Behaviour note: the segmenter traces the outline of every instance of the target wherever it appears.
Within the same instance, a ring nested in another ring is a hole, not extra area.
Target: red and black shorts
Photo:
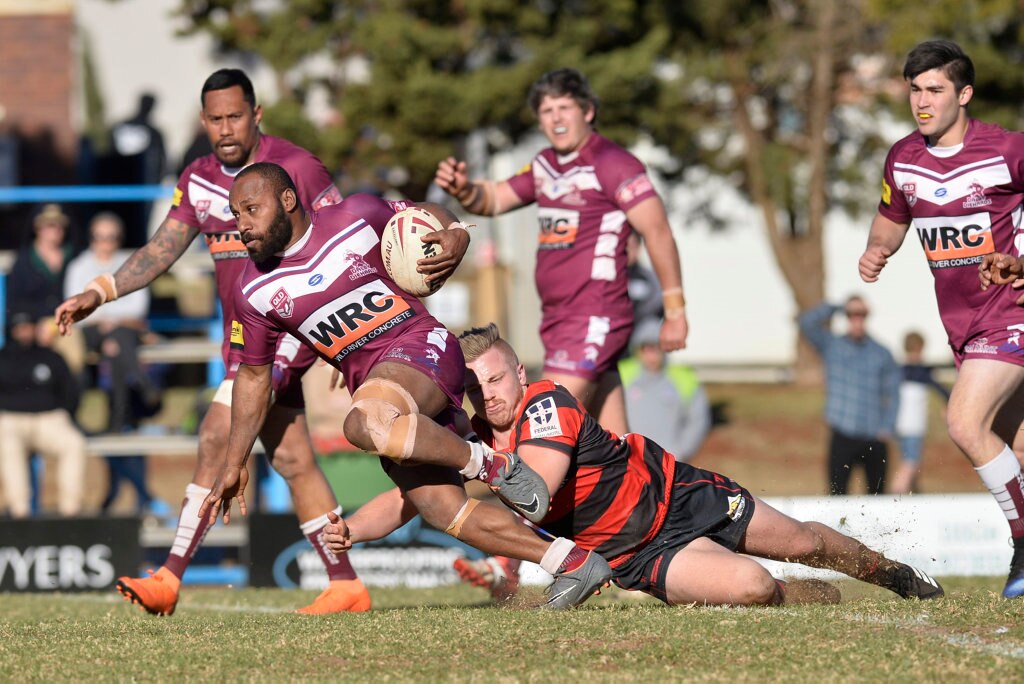
[[[696,538],[705,537],[730,550],[737,550],[750,522],[754,509],[754,499],[750,492],[728,477],[679,462],[676,468],[669,508],[663,527],[656,536],[623,564],[615,568],[613,580],[622,589],[643,591],[667,602],[666,585],[668,569],[674,556]]]

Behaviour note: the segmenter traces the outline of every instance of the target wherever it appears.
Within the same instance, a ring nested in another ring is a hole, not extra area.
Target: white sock
[[[539,565],[543,569],[550,574],[554,575],[570,552],[576,547],[575,543],[566,538],[558,537],[551,544],[543,556]]]
[[[1020,519],[1023,511],[1019,508],[1022,502],[1016,500],[1024,486],[1021,467],[1014,452],[1005,444],[1003,449],[992,461],[975,469],[983,482],[999,504],[1011,526]],[[1009,488],[1016,489],[1018,496],[1015,498]]]
[[[197,543],[193,543],[200,522],[199,517],[199,511],[205,499],[210,494],[211,490],[191,482],[185,489],[185,500],[180,515],[173,544],[170,553],[188,559],[202,541],[201,537]],[[206,526],[203,536],[208,529],[212,526]]]
[[[300,528],[303,534],[307,536],[321,529],[329,523],[328,515],[326,513],[318,517],[308,521],[300,523]],[[342,508],[340,505],[331,511],[340,517],[342,517]]]
[[[467,442],[471,452],[469,460],[467,464],[459,471],[466,479],[475,479],[479,478],[483,466],[484,456],[494,451],[482,443],[478,442]]]

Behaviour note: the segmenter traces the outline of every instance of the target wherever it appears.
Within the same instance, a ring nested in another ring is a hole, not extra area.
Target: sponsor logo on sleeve
[[[237,349],[244,349],[244,331],[243,326],[238,320],[233,320],[231,324],[230,337],[230,347]]]
[[[882,187],[881,200],[884,205],[889,206],[891,205],[892,193],[892,189],[884,178],[882,180]]]
[[[563,435],[556,405],[552,397],[546,397],[531,404],[525,411],[530,429],[530,437],[535,438],[542,438],[559,436]]]
[[[183,192],[181,188],[175,187],[172,199],[172,207],[179,207],[183,199]]]
[[[414,316],[415,312],[406,300],[378,279],[363,284],[317,309],[300,324],[298,331],[308,339],[319,353],[328,358],[340,361],[372,340],[391,331]]]
[[[338,204],[342,201],[342,196],[338,188],[333,184],[314,199],[312,209],[314,210],[318,210],[326,206]]]
[[[618,204],[623,205],[628,204],[637,198],[653,192],[654,190],[652,183],[645,172],[626,181],[620,186],[615,195]]]

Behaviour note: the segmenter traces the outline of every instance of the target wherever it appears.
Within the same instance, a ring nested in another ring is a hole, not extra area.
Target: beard
[[[253,247],[251,243],[246,246],[251,259],[257,263],[263,263],[284,250],[292,236],[291,224],[282,205],[278,203],[276,214],[268,227],[264,238],[260,240],[257,247]]]

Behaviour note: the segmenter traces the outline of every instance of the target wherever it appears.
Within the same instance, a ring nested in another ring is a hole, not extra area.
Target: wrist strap
[[[104,273],[90,281],[85,287],[85,290],[92,290],[99,294],[102,304],[109,302],[115,301],[118,297],[114,276],[109,273]]]

